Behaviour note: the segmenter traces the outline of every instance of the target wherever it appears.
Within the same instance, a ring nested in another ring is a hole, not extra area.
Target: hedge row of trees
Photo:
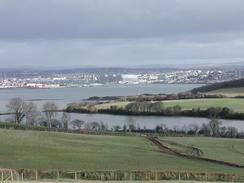
[[[24,124],[28,126],[37,126],[50,128],[67,129],[71,128],[73,129],[80,130],[82,129],[90,131],[110,131],[109,127],[102,122],[98,122],[94,121],[90,122],[86,122],[82,120],[78,119],[71,120],[71,116],[68,113],[60,111],[58,105],[54,102],[48,102],[43,104],[42,109],[43,110],[39,111],[37,106],[35,103],[31,102],[27,102],[20,98],[12,98],[6,106],[8,110],[6,111],[11,114],[11,117],[6,120],[17,125]],[[61,117],[57,114],[62,113]]]
[[[218,94],[207,94],[201,93],[183,92],[179,92],[181,93],[173,94],[144,94],[136,96],[108,96],[102,97],[94,96],[87,99],[87,101],[97,101],[95,102],[104,101],[126,101],[134,102],[153,101],[171,100],[184,99],[189,99],[208,98],[222,98],[225,96]]]
[[[58,119],[58,107],[56,103],[52,102],[48,102],[42,105],[42,112],[38,110],[37,106],[31,102],[26,102],[19,98],[12,98],[7,105],[8,112],[13,114],[13,118],[9,120],[17,125],[24,124],[31,126],[37,126],[50,128],[64,129],[68,129],[70,128],[78,130],[84,130],[98,132],[124,132],[157,133],[163,135],[172,135],[176,134],[187,135],[203,135],[207,136],[230,137],[244,137],[244,133],[239,133],[237,128],[231,127],[225,127],[221,126],[222,123],[216,118],[221,117],[229,117],[237,114],[227,108],[210,108],[206,110],[194,109],[187,111],[182,111],[181,107],[177,106],[169,107],[165,108],[162,102],[137,102],[128,104],[124,109],[118,108],[115,106],[111,106],[111,108],[107,111],[102,110],[102,112],[106,112],[118,114],[149,114],[172,115],[181,115],[210,117],[211,119],[209,123],[201,126],[195,125],[185,126],[181,128],[177,127],[177,126],[172,129],[168,128],[165,124],[158,125],[152,130],[145,127],[140,129],[140,126],[134,122],[133,118],[129,117],[127,123],[122,126],[117,125],[112,128],[102,122],[95,122],[97,121],[88,122],[78,119],[71,120],[70,114],[63,112],[61,118],[62,119]]]
[[[236,138],[240,138],[244,137],[244,133],[242,132],[238,132],[238,129],[234,127],[229,126],[229,127],[222,126],[222,122],[219,120],[215,118],[209,119],[209,123],[205,123],[200,126],[196,124],[184,125],[182,127],[178,126],[175,126],[172,128],[167,127],[167,125],[163,124],[164,123],[156,125],[155,129],[148,129],[145,127],[141,128],[139,125],[134,122],[133,118],[129,118],[128,123],[122,126],[118,126],[118,125],[113,127],[113,131],[118,132],[127,132],[148,133],[156,133],[160,135],[167,136],[175,136],[184,135],[182,136],[189,135],[196,135],[196,136],[200,135],[212,137],[221,137]]]
[[[27,102],[20,98],[12,98],[6,106],[7,110],[8,113],[12,114],[12,117],[7,120],[16,124],[20,124],[24,123],[30,126],[38,125],[45,126],[50,128],[57,127],[68,128],[68,121],[69,117],[67,114],[63,113],[63,115],[60,120],[56,119],[58,110],[58,106],[55,102],[50,102],[44,103],[42,107],[42,111],[39,111],[37,106],[35,103],[31,102]]]
[[[116,106],[111,106],[110,109],[100,109],[96,111],[91,110],[87,109],[86,110],[74,109],[70,108],[66,111],[71,112],[89,112],[108,113],[112,114],[131,115],[151,115],[172,116],[183,116],[202,117],[213,118],[232,119],[236,119],[243,120],[244,118],[244,113],[235,112],[229,108],[227,107],[211,107],[202,111],[200,108],[193,108],[190,110],[184,110],[180,107],[182,106],[177,105],[170,107],[165,107],[163,103],[164,102],[147,102],[143,101],[145,102],[135,102],[127,104],[125,108],[120,108]]]
[[[219,137],[238,138],[242,138],[244,137],[244,133],[242,132],[238,132],[238,129],[234,127],[229,126],[229,127],[222,126],[222,122],[217,119],[213,118],[206,124],[207,123],[205,123],[200,126],[196,124],[192,124],[187,126],[185,124],[184,126],[180,128],[175,126],[173,129],[168,128],[165,124],[157,125],[155,129],[155,132],[161,135],[181,135],[202,135],[210,137]]]

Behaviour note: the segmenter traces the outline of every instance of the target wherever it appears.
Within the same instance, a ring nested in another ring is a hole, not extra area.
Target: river
[[[94,87],[72,88],[44,89],[6,89],[0,90],[0,103],[1,101],[0,110],[1,112],[5,112],[6,110],[5,106],[11,98],[16,97],[20,97],[27,101],[32,101],[38,104],[39,108],[44,103],[48,101],[54,101],[58,104],[60,108],[64,108],[68,103],[80,101],[89,97],[94,96],[120,96],[135,95],[147,93],[155,94],[158,93],[176,93],[186,91],[199,86],[194,84],[154,84],[152,85],[118,85],[98,86]],[[97,114],[71,114],[71,119],[81,119],[87,122],[97,121],[98,122],[102,122],[107,125],[111,128],[117,125],[122,126],[129,123],[127,121],[133,121],[136,126],[142,128],[154,129],[157,125],[164,124],[171,129],[176,127],[180,128],[194,124],[196,124],[200,126],[204,123],[208,123],[209,119],[205,118],[179,117],[169,117],[147,116],[121,116],[117,115]],[[238,120],[220,120],[223,122],[223,126],[232,126],[237,127],[240,131],[244,131],[244,121]],[[6,116],[0,116],[0,120],[6,119]]]
[[[26,89],[22,88],[10,89],[0,89],[0,101],[1,103],[0,108],[0,112],[5,112],[5,107],[9,100],[14,97],[20,97],[25,100],[31,100],[38,104],[40,107],[42,103],[52,100],[56,102],[59,106],[61,108],[65,107],[68,103],[75,102],[85,99],[92,96],[123,96],[143,94],[148,93],[152,94],[163,93],[176,93],[185,91],[190,90],[201,85],[194,84],[143,84],[139,85],[106,85],[93,87],[71,88],[42,89]]]

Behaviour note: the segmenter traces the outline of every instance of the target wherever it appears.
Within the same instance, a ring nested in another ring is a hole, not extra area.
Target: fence
[[[53,170],[47,171],[39,170],[21,169],[17,170],[11,169],[0,169],[1,178],[1,182],[12,181],[31,181],[35,180],[35,181],[47,179],[58,180],[66,179],[75,180],[97,180],[108,181],[138,180],[142,181],[151,180],[184,180],[207,181],[214,181],[239,182],[244,181],[244,177],[239,175],[232,174],[214,173],[206,173],[184,172],[173,172],[167,171],[163,172],[157,171],[75,171]]]

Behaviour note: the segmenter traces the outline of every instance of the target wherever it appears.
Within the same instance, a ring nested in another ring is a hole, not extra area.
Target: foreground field
[[[198,148],[201,152],[201,157],[228,162],[237,164],[244,165],[244,140],[242,139],[233,139],[219,138],[197,137],[161,137],[161,142],[167,146],[184,154],[191,154],[191,148],[193,147]]]
[[[90,170],[94,171],[99,170],[138,170],[177,171],[208,172],[218,172],[243,174],[243,169],[230,167],[202,161],[198,160],[192,160],[161,153],[153,144],[143,137],[128,137],[107,136],[89,135],[69,134],[57,132],[20,131],[14,130],[4,130],[0,129],[0,167],[5,168],[20,168],[55,169],[65,169]]]
[[[216,99],[187,99],[175,100],[161,101],[163,102],[165,107],[171,107],[177,105],[178,105],[182,107],[182,109],[190,109],[195,108],[206,109],[212,107],[228,107],[236,112],[244,112],[244,99],[230,98],[220,98]],[[95,108],[100,109],[106,109],[111,108],[109,107],[113,105],[124,108],[129,102],[115,102],[117,103],[112,103],[102,104],[96,105]]]

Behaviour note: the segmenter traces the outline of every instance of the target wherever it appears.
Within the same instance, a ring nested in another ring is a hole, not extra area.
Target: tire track
[[[224,165],[232,167],[240,168],[244,168],[244,165],[241,165],[233,163],[223,161],[219,160],[212,159],[195,156],[192,156],[184,154],[183,154],[168,147],[164,145],[155,137],[150,136],[146,136],[146,140],[147,139],[152,142],[152,143],[158,147],[161,153],[164,153],[180,157],[195,160],[199,160],[204,161],[221,165]]]

